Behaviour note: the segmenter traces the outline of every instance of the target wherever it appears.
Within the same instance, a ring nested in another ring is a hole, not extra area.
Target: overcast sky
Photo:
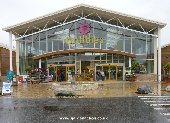
[[[16,24],[31,19],[53,12],[74,6],[81,3],[95,6],[115,11],[124,13],[149,19],[162,22],[167,23],[166,27],[162,29],[161,34],[162,45],[164,45],[170,42],[169,33],[170,35],[170,13],[169,15],[170,9],[170,0],[2,0],[0,6],[0,42],[8,45],[9,37],[7,32],[2,31],[2,28]]]

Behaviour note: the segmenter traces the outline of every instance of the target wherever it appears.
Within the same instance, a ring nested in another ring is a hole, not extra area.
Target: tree
[[[31,66],[27,66],[25,69],[27,75],[28,73],[29,72],[31,71]]]
[[[164,65],[164,68],[166,72],[166,76],[167,74],[169,77],[170,73],[170,62],[168,62],[168,63]]]
[[[134,70],[135,73],[138,73],[140,68],[140,67],[139,63],[135,60],[133,60],[131,65],[131,69]]]

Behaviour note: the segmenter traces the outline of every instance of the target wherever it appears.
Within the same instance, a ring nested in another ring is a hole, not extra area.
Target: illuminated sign
[[[78,30],[81,35],[82,33],[82,36],[77,37],[73,35],[72,37],[71,35],[66,37],[66,42],[65,40],[66,44],[85,44],[83,43],[89,44],[91,43],[96,44],[98,43],[103,44],[104,40],[104,38],[102,37],[94,37],[96,36],[91,37],[87,35],[90,31],[91,27],[90,28],[90,24],[87,23],[85,19],[82,23],[80,23]],[[88,36],[85,36],[86,35]]]
[[[97,38],[99,37],[94,37],[84,36],[81,36],[77,37],[73,37],[75,38],[71,37],[66,37],[66,44],[80,44],[87,43],[88,44],[92,43],[96,44],[97,43],[101,43],[102,44],[104,40],[103,37]]]
[[[79,25],[79,29],[78,29],[80,33],[80,34],[84,35],[89,33],[90,32],[90,28],[91,28],[89,24],[84,20],[84,22],[83,22]]]

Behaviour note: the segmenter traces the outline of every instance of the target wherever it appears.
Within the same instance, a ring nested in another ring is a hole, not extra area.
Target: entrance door
[[[54,80],[56,79],[56,73],[55,75],[56,71],[55,73],[55,67],[54,66],[50,66],[49,68],[48,66],[49,74],[50,75],[54,76],[52,78],[52,80]]]
[[[74,72],[75,74],[75,66],[71,65],[66,65],[66,82],[68,79],[68,75],[70,71],[70,73]]]
[[[110,72],[109,70],[110,74],[110,80],[117,80],[117,66],[110,66]]]
[[[66,81],[66,66],[57,66],[56,69],[56,76],[57,76],[56,80],[59,81]],[[62,80],[59,80],[59,76],[60,74],[60,79]]]
[[[118,66],[118,71],[117,76],[118,80],[123,80],[123,66]]]
[[[105,75],[105,80],[118,80],[117,77],[118,69],[118,65],[112,64],[103,64],[102,67],[102,69]]]
[[[110,80],[110,75],[109,71],[110,73],[110,69],[109,65],[107,66],[103,66],[102,70],[103,70],[105,76],[105,80]]]

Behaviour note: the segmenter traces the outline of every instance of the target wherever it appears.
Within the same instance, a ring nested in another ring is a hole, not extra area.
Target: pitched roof
[[[56,22],[52,21],[53,20],[55,20],[59,22],[64,19],[67,18],[68,14],[70,14],[69,17],[72,17],[76,15],[81,15],[83,10],[83,14],[89,15],[91,13],[96,13],[100,16],[106,18],[111,18],[115,17],[119,18],[122,22],[130,25],[131,24],[135,22],[140,23],[142,26],[143,27],[149,30],[154,29],[152,28],[158,27],[162,28],[167,25],[164,23],[147,19],[139,17],[126,14],[114,11],[101,8],[89,5],[84,4],[81,4],[68,8],[58,11],[51,13],[29,20],[10,26],[3,28],[3,30],[8,32],[12,31],[13,35],[15,31],[18,34],[24,33],[27,29],[27,31],[30,31],[35,28],[32,26],[36,26],[36,28],[40,28],[46,24],[48,22],[49,25]],[[75,14],[72,14],[73,13]]]

